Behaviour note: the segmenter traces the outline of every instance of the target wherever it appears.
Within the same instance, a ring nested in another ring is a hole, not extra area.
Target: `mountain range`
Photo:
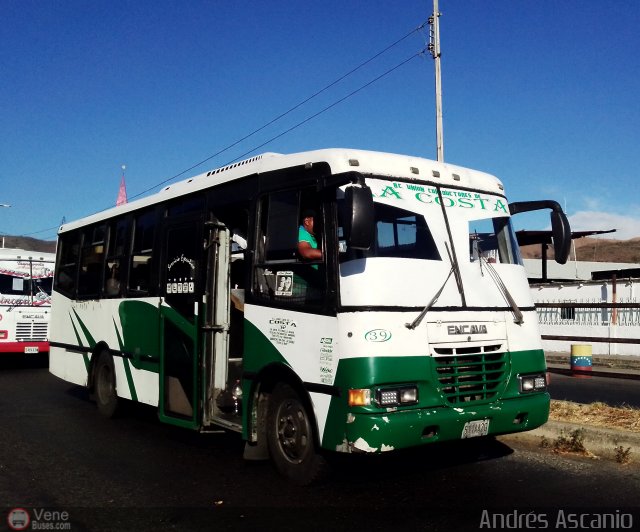
[[[586,237],[574,240],[574,248],[578,261],[632,263],[640,263],[640,237],[627,240],[621,240]],[[29,237],[17,236],[4,236],[4,246],[8,248],[18,248],[28,250],[54,253],[56,248],[56,241],[41,240]],[[539,245],[522,246],[521,250],[523,258],[541,258],[541,249]],[[549,248],[548,257],[553,258],[553,250]],[[574,253],[572,249],[571,258],[574,261]]]

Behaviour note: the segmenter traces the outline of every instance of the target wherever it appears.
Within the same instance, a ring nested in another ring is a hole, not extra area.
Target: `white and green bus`
[[[202,431],[221,427],[243,433],[246,459],[272,459],[279,471],[299,483],[311,482],[324,470],[326,451],[377,453],[437,442],[529,430],[546,423],[549,407],[544,359],[535,311],[510,218],[516,212],[550,208],[557,260],[566,260],[570,238],[566,217],[555,201],[507,203],[501,181],[485,173],[415,157],[345,149],[330,149],[286,155],[268,153],[193,177],[150,196],[60,227],[53,297],[50,369],[55,376],[90,388],[102,415],[113,416],[124,399],[156,406],[161,421]],[[307,261],[299,254],[298,243],[302,212],[315,211],[314,231],[321,257]]]

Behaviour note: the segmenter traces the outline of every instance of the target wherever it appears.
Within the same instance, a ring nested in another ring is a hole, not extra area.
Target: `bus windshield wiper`
[[[438,291],[429,303],[413,321],[413,322],[404,324],[406,327],[411,330],[415,329],[421,322],[428,312],[437,301],[445,287],[449,279],[454,272],[454,268],[452,267],[449,272],[444,282]]]
[[[437,191],[440,205],[445,223],[446,228],[449,241],[449,246],[445,241],[445,245],[454,272],[456,281],[461,298],[462,306],[466,307],[466,301],[460,268],[458,262],[449,221],[444,204],[441,187],[437,186]]]
[[[515,318],[514,322],[519,325],[524,323],[523,315],[514,299],[505,284],[491,263],[484,257],[480,256],[480,267],[484,264],[491,277],[495,284],[496,284],[511,307]]]

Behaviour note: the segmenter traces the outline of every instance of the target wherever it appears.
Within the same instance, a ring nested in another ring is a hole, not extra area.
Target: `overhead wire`
[[[23,237],[30,236],[58,229],[60,225],[55,226],[37,231],[32,232],[19,235]]]
[[[130,197],[129,200],[137,198],[191,171],[212,159],[222,154],[267,128],[339,83],[379,57],[415,33],[420,31],[428,24],[427,20],[363,62],[338,78],[256,129],[213,154],[170,177]],[[221,166],[225,166],[240,159],[263,147],[287,134],[343,102],[396,70],[416,57],[423,55],[428,50],[424,48],[350,93],[296,124],[266,141],[254,147]],[[59,226],[49,228],[21,235],[19,236],[28,236],[43,233],[58,228]]]
[[[296,129],[301,126],[327,111],[343,102],[366,88],[404,65],[413,59],[423,54],[427,51],[427,47],[409,57],[400,63],[343,97],[314,114],[275,136],[269,139],[260,145],[256,146],[223,165],[224,166],[243,158],[255,151]]]
[[[147,193],[179,177],[227,151],[260,132],[304,105],[359,70],[379,57],[415,33],[421,31],[429,22],[425,21],[418,26],[368,59],[300,102],[256,129],[199,162],[186,169],[143,191],[132,196],[132,200]],[[274,137],[267,142],[253,149],[249,153],[284,135],[297,127],[297,125],[283,133]],[[244,156],[244,154],[233,159],[232,162]],[[338,103],[347,98],[343,98]],[[321,113],[317,113],[312,118]]]

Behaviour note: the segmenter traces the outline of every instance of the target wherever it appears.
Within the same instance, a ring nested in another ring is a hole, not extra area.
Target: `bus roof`
[[[36,261],[55,261],[55,253],[27,250],[16,248],[0,248],[0,260],[26,260],[30,259]]]
[[[252,175],[293,167],[311,164],[326,163],[330,166],[332,174],[356,171],[365,175],[370,174],[426,182],[459,188],[465,188],[503,195],[503,185],[495,176],[471,169],[418,157],[380,152],[353,149],[331,148],[290,154],[266,153],[229,165],[211,170],[165,187],[157,193],[123,205],[111,208],[78,220],[60,226],[59,233],[106,219],[174,198]]]

